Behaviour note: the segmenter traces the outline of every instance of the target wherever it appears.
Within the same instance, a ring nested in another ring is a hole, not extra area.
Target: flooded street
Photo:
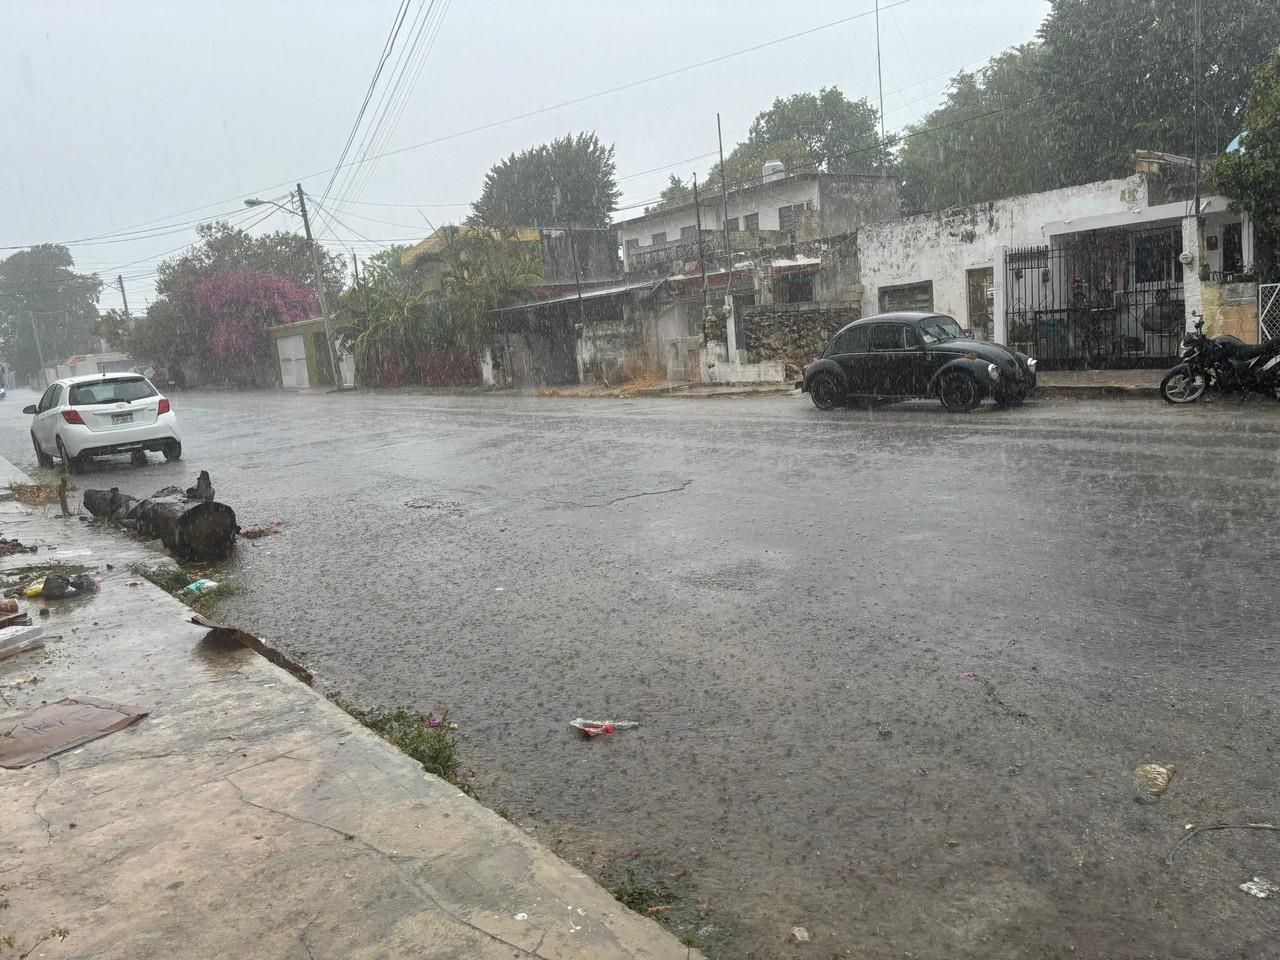
[[[273,641],[314,673],[319,687],[364,703],[446,710],[459,723],[478,795],[590,873],[635,849],[685,871],[721,922],[716,957],[1022,957],[1275,956],[1276,909],[1235,889],[1277,857],[1275,834],[1227,830],[1196,837],[1165,863],[1188,824],[1274,820],[1277,767],[1276,525],[1280,522],[1280,405],[1220,403],[1178,410],[1153,401],[1042,402],[1023,409],[948,416],[934,403],[822,414],[800,397],[702,400],[572,400],[511,396],[176,394],[186,459],[136,470],[121,458],[76,480],[141,495],[206,470],[243,525],[282,520],[284,533],[240,546],[229,576],[243,588],[219,615]],[[19,390],[5,402],[0,454],[38,474],[20,407],[35,397]],[[1168,794],[1156,805],[1134,803],[1133,767],[1148,760],[1178,767]],[[584,742],[566,726],[574,716],[639,719],[640,730]],[[812,931],[810,948],[785,944],[793,925]]]

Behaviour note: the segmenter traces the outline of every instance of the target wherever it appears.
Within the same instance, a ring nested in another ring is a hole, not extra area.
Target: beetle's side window
[[[876,324],[871,326],[870,341],[870,350],[875,351],[899,351],[906,348],[906,334],[907,328],[901,324]]]
[[[867,348],[867,329],[863,327],[856,327],[847,330],[837,336],[829,352],[832,356],[836,355],[865,352]]]
[[[57,388],[56,385],[51,385],[43,394],[37,406],[37,412],[40,413],[52,408],[54,395]]]

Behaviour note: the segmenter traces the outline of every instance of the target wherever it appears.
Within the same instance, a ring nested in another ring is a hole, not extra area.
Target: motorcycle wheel
[[[1160,394],[1165,401],[1171,404],[1184,404],[1196,402],[1202,398],[1207,388],[1207,379],[1203,373],[1193,373],[1186,369],[1176,369],[1165,375],[1160,384]]]

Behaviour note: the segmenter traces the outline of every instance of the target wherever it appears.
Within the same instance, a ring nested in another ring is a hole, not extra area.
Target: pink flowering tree
[[[199,316],[199,326],[206,336],[206,347],[211,360],[232,380],[269,382],[273,379],[268,329],[275,325],[292,323],[315,315],[315,298],[311,289],[274,274],[245,269],[217,272],[202,280],[194,290],[194,304]]]

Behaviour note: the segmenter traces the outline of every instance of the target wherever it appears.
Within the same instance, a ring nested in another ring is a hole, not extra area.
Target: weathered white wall
[[[759,215],[759,230],[779,230],[778,207],[812,201],[817,208],[819,190],[818,180],[813,179],[792,179],[767,183],[749,192],[728,197],[728,218],[738,218],[741,229],[745,215],[755,213]],[[665,231],[668,241],[679,239],[683,227],[695,226],[697,222],[693,204],[656,212],[641,218],[619,223],[619,242],[625,252],[627,241],[634,238],[639,240],[641,249],[651,246],[651,236]],[[723,228],[722,205],[718,188],[700,185],[700,204],[702,208],[702,225],[704,230],[719,230]]]
[[[879,310],[879,288],[929,280],[933,282],[934,310],[955,317],[962,326],[969,326],[966,271],[992,266],[999,294],[1001,290],[1002,248],[1048,243],[1042,229],[1046,223],[1141,208],[1147,203],[1145,179],[1136,176],[1124,179],[1099,182],[862,226],[858,232],[858,250],[863,288],[863,311],[866,316]],[[1003,336],[1003,323],[997,323],[996,336]]]

